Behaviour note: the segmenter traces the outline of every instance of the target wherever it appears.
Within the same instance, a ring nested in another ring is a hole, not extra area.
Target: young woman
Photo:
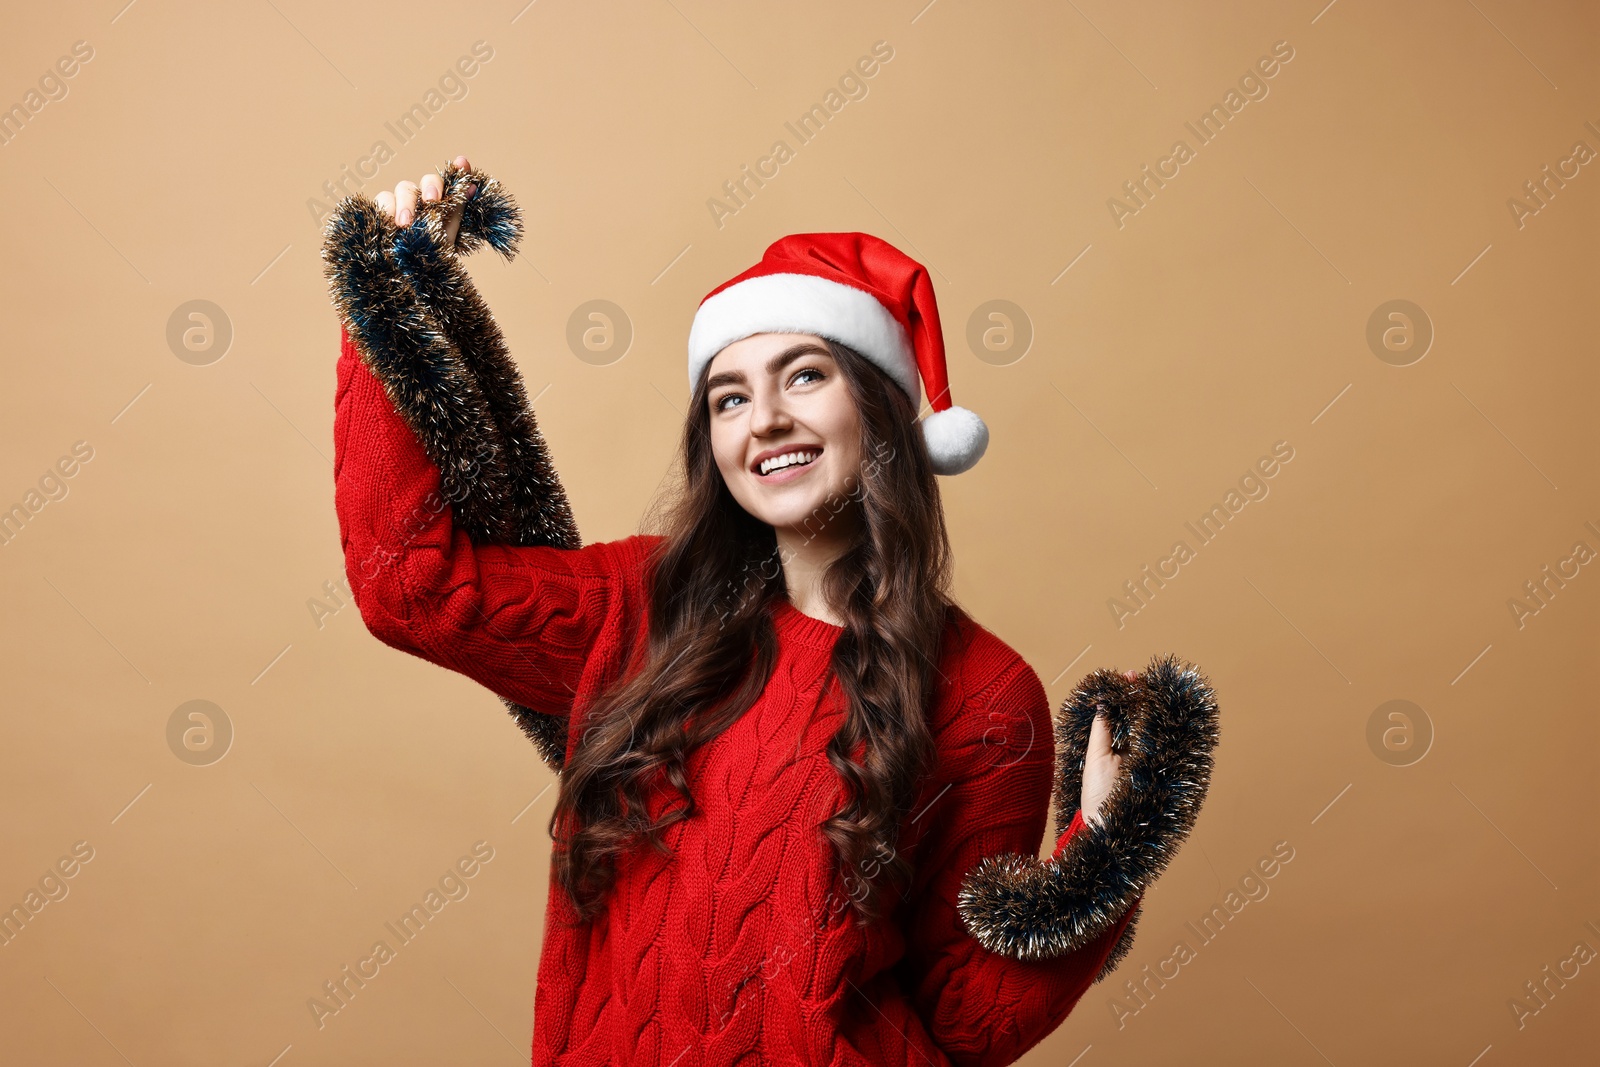
[[[383,642],[471,677],[501,696],[560,779],[546,926],[537,980],[533,1064],[1010,1064],[1048,1034],[1127,949],[1141,895],[1191,825],[1205,789],[1216,720],[1204,679],[1169,660],[1138,672],[1091,674],[1053,724],[1043,684],[1025,661],[951,600],[949,548],[936,478],[975,464],[988,438],[980,419],[950,404],[937,309],[926,270],[884,241],[860,233],[790,235],[701,303],[689,336],[689,407],[678,448],[682,482],[659,532],[583,546],[504,342],[457,259],[485,243],[510,257],[521,231],[515,204],[461,156],[436,175],[339,206],[324,245],[330,283],[343,322],[335,426],[336,504],[351,586],[366,626]],[[1059,835],[1050,861],[1037,859],[1053,797]],[[935,413],[918,421],[920,384]]]

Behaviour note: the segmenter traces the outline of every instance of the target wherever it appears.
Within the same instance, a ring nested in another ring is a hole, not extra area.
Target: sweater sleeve
[[[623,585],[640,565],[645,540],[637,537],[573,549],[474,542],[454,521],[450,501],[441,490],[442,477],[344,329],[338,363],[335,423],[335,501],[347,576],[361,616],[371,633],[384,643],[470,677],[501,696],[546,713],[570,716],[580,677],[602,631],[620,624]]]
[[[920,845],[917,872],[903,911],[906,954],[896,967],[923,1023],[953,1063],[967,1067],[1000,1067],[1013,1063],[1064,1021],[1099,973],[1138,905],[1138,900],[1109,929],[1074,952],[1047,960],[1021,961],[987,950],[965,929],[956,906],[962,878],[986,856],[1010,852],[1036,858],[1043,842],[1054,779],[1053,728],[1046,694],[1036,674],[1023,663],[996,690],[985,715],[968,715],[967,738],[953,750],[953,762],[962,768],[927,812],[934,819]],[[1057,840],[1054,855],[1084,825],[1080,811]]]

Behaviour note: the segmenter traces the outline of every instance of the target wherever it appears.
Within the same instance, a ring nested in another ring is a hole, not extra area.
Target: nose
[[[787,412],[780,390],[757,388],[752,401],[751,421],[749,425],[751,436],[764,437],[788,429],[793,422]]]

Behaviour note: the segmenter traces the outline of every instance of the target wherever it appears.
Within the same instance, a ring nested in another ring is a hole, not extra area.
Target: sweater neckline
[[[774,601],[772,615],[775,627],[782,638],[823,650],[831,650],[844,628],[810,616],[798,611],[787,598]]]

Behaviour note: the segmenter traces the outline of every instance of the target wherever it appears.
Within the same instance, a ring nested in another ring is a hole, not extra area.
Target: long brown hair
[[[787,597],[774,528],[745,512],[728,490],[711,451],[707,373],[700,374],[680,439],[681,487],[665,506],[661,541],[651,559],[648,645],[636,670],[597,698],[585,716],[584,736],[564,768],[551,824],[556,876],[583,922],[604,910],[618,857],[640,838],[667,855],[661,832],[698,811],[684,768],[688,754],[735,722],[758,699],[777,661],[777,637],[767,607]],[[888,376],[852,348],[826,341],[860,413],[862,466],[845,500],[831,500],[813,517],[819,525],[848,505],[861,508],[860,537],[825,572],[823,594],[846,621],[828,666],[848,701],[848,711],[825,753],[845,784],[846,805],[823,824],[861,923],[879,916],[888,885],[910,879],[910,864],[896,848],[898,831],[921,778],[932,768],[934,743],[926,720],[942,635],[949,619],[950,549],[940,496],[911,399]],[[650,822],[644,801],[663,779],[684,803]],[[865,743],[859,765],[850,755]]]

